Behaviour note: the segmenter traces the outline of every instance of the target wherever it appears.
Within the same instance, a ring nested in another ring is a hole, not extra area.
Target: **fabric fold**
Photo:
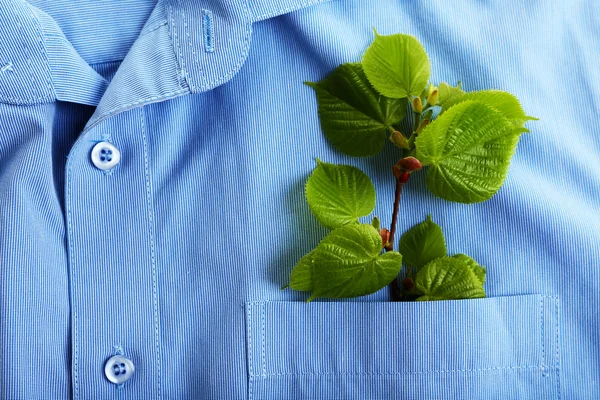
[[[56,99],[58,100],[97,106],[109,83],[91,67],[78,53],[63,33],[52,17],[35,7],[30,5],[32,11],[39,21],[47,58],[48,66],[50,70]]]

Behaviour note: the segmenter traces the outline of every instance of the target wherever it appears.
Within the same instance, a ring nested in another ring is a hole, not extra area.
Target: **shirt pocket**
[[[246,331],[249,380],[249,399],[409,399],[413,400],[452,399],[558,399],[560,395],[559,366],[558,297],[536,294],[464,300],[420,302],[314,302],[263,301],[246,303]]]

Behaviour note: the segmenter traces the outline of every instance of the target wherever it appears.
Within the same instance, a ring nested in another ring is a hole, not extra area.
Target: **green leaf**
[[[345,165],[335,165],[317,160],[317,166],[307,181],[305,188],[306,199],[311,210],[319,221],[327,228],[334,229],[349,224],[358,223],[358,218],[370,214],[375,207],[376,197],[375,189],[369,177],[356,167]]]
[[[485,297],[485,292],[483,288],[482,283],[471,267],[465,262],[459,259],[450,257],[441,257],[430,262],[420,269],[417,273],[414,280],[415,284],[415,288],[423,294],[417,301],[434,300],[446,300],[459,299],[478,298]]]
[[[490,106],[480,102],[467,100],[454,106],[425,128],[415,139],[416,155],[423,165],[430,165],[426,177],[426,185],[433,194],[446,200],[464,203],[471,203],[484,201],[492,197],[503,184],[508,171],[510,160],[515,150],[522,129],[517,129],[499,112]]]
[[[314,254],[315,250],[313,250],[301,258],[293,269],[291,273],[290,282],[289,287],[294,290],[301,291],[312,291],[312,261]]]
[[[531,117],[526,115],[520,103],[516,97],[510,93],[498,90],[484,90],[465,93],[451,98],[441,106],[444,112],[455,105],[469,100],[482,102],[492,107],[498,111],[516,127],[522,128],[527,120],[537,120],[537,118]]]
[[[317,83],[304,82],[315,90],[319,106],[318,111],[323,132],[330,142],[339,150],[351,156],[370,156],[379,152],[386,142],[388,128],[400,122],[405,116],[407,108],[407,99],[389,99],[376,92],[367,80],[360,63],[347,63],[339,66],[325,79]]]
[[[403,234],[400,240],[400,252],[403,256],[403,262],[407,265],[419,268],[436,258],[443,257],[447,255],[444,236],[441,227],[432,221],[431,217],[429,214],[426,220],[414,226]]]
[[[380,255],[382,248],[382,242],[378,231],[369,224],[346,225],[333,231],[318,244],[313,257],[313,291],[309,301],[317,297],[342,298],[361,296],[373,293],[384,287],[397,277],[402,263],[402,257],[399,252],[390,251]]]
[[[457,254],[452,257],[460,260],[464,262],[469,266],[480,281],[482,285],[485,283],[486,273],[486,269],[480,265],[472,258],[464,254]]]
[[[413,36],[401,34],[382,36],[375,32],[375,39],[366,51],[363,57],[363,67],[368,79],[376,90],[383,95],[392,98],[402,98],[410,96],[417,96],[426,88],[430,74],[430,64],[429,59],[421,43]]]
[[[438,85],[438,103],[444,107],[444,103],[453,99],[456,97],[461,95],[465,93],[461,88],[460,82],[456,87],[450,86],[447,82],[443,82]]]

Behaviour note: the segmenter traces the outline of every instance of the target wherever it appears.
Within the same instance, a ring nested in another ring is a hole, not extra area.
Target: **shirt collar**
[[[21,105],[46,103],[61,100],[97,106],[94,116],[88,122],[88,127],[111,115],[137,106],[178,96],[183,94],[204,92],[225,83],[238,72],[248,55],[253,23],[328,0],[159,0],[137,39],[125,57],[110,84],[91,67],[85,61],[66,38],[54,20],[47,14],[23,0],[0,0],[0,35],[3,39],[0,49],[0,102]]]

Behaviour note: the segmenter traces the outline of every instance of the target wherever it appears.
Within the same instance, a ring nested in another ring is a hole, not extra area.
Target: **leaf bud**
[[[396,163],[395,167],[396,167],[403,171],[410,172],[408,173],[418,170],[422,168],[422,166],[420,162],[417,158],[410,156],[402,159]]]
[[[409,145],[408,141],[404,135],[398,131],[392,131],[392,132],[389,138],[392,143],[398,147],[402,149],[409,149]]]
[[[415,97],[412,101],[412,107],[414,112],[417,113],[421,113],[423,109],[422,102],[420,97]]]
[[[436,89],[428,96],[427,100],[427,104],[432,106],[437,104],[438,102],[438,97],[439,93],[437,89]]]
[[[382,248],[388,246],[389,244],[390,235],[390,231],[386,228],[382,228],[380,231],[380,235],[382,240]]]
[[[431,95],[434,90],[437,90],[437,87],[430,83],[427,89],[427,91],[425,97],[427,98]]]

